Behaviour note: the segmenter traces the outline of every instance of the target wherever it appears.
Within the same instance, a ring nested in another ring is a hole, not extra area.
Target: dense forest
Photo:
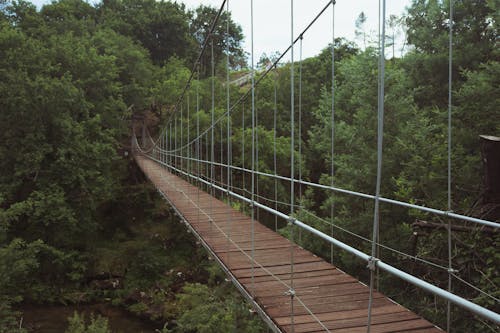
[[[27,1],[0,1],[0,332],[29,332],[21,323],[24,304],[70,304],[106,301],[159,323],[161,332],[260,332],[266,329],[191,235],[181,226],[132,161],[130,153],[131,120],[138,115],[150,119],[151,133],[158,134],[174,109],[218,9],[204,6],[191,11],[173,1],[107,0],[92,5],[80,0],[58,0],[39,9]],[[404,16],[390,18],[386,66],[385,122],[382,194],[387,197],[443,209],[447,209],[448,34],[448,1],[413,0]],[[301,120],[297,159],[302,179],[373,194],[376,172],[377,47],[363,27],[363,14],[356,23],[358,40],[335,39],[335,174],[331,176],[331,46],[293,66],[301,76],[300,98]],[[485,194],[484,173],[479,135],[500,136],[500,52],[498,48],[498,0],[456,0],[454,17],[452,139],[452,210],[458,213],[500,221],[500,198]],[[229,50],[231,77],[238,77],[248,72],[247,56],[241,46],[244,37],[240,26],[224,13],[214,31],[213,58],[206,52],[188,94],[193,102],[196,89],[200,93],[199,108],[189,116],[190,133],[196,133],[196,119],[203,130],[210,126],[211,99],[210,88],[215,80],[215,113],[222,117],[225,111],[226,54]],[[258,171],[274,173],[273,143],[280,161],[290,160],[290,63],[283,62],[255,88],[258,117]],[[351,232],[371,239],[373,202],[306,187],[297,188],[298,218],[330,234],[330,222],[352,233],[336,230],[336,237],[368,253],[371,245]],[[447,261],[446,220],[415,210],[381,204],[381,244],[446,267]],[[499,299],[499,234],[493,230],[453,221],[458,231],[453,233],[453,265],[459,277]],[[441,327],[446,327],[446,303],[382,273],[380,290]],[[249,167],[251,128],[247,100],[232,116],[232,144],[234,164]],[[448,273],[383,248],[379,256],[385,261],[446,288]],[[452,307],[454,332],[495,332],[495,328]],[[333,251],[334,264],[366,282],[367,268],[344,252]],[[498,311],[499,302],[454,279],[453,292]],[[69,332],[107,332],[106,322],[99,318],[86,327],[78,313],[70,319]],[[330,245],[303,233],[298,244],[330,259]],[[275,183],[264,177],[257,178],[260,195],[274,197]],[[250,87],[231,88],[231,101],[237,101]],[[249,180],[235,173],[234,187],[248,188]],[[280,199],[291,196],[285,182],[276,184]],[[282,162],[277,173],[290,176],[289,166]],[[394,43],[397,32],[405,35],[404,46]],[[270,226],[274,219],[260,211],[261,220]],[[176,116],[181,126],[188,126],[187,114]],[[290,228],[281,222],[279,231],[287,237]],[[227,139],[216,135],[217,147]],[[259,63],[264,68],[269,59],[263,56]],[[215,67],[215,79],[211,77],[211,61]],[[424,220],[435,228],[421,227]],[[224,34],[229,19],[229,39]]]

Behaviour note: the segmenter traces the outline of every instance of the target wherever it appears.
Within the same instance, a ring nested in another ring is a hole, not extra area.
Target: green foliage
[[[68,318],[69,325],[67,330],[64,332],[69,333],[110,333],[111,331],[108,324],[108,320],[104,318],[99,315],[95,318],[92,314],[90,318],[90,322],[87,326],[85,323],[85,315],[79,315],[76,311],[73,316]]]
[[[148,50],[153,63],[160,65],[174,55],[191,60],[195,57],[195,42],[190,33],[189,24],[189,15],[185,10],[184,6],[175,2],[166,1],[142,0],[107,0],[102,2],[98,7],[98,22],[104,27],[109,28],[122,35],[130,37],[141,44],[144,48]]]
[[[246,61],[245,56],[241,45],[243,38],[242,28],[232,20],[231,15],[223,11],[213,33],[207,48],[211,52],[205,52],[201,59],[201,76],[206,77],[210,76],[211,70],[211,64],[212,42],[213,44],[214,63],[217,68],[221,65],[225,66],[227,53],[229,51],[229,64],[232,69],[239,69],[246,66]],[[190,30],[198,44],[202,46],[209,35],[211,27],[211,23],[218,13],[218,8],[201,5],[195,9],[191,23]],[[230,38],[227,38],[227,29],[229,29],[229,34]]]
[[[408,29],[408,43],[415,47],[414,51],[407,55],[403,65],[408,72],[410,80],[414,82],[416,88],[415,99],[419,106],[434,106],[445,107],[447,102],[448,76],[448,57],[449,1],[425,0],[414,0],[408,11],[406,22]],[[482,63],[486,62],[492,58],[498,33],[496,19],[498,14],[486,0],[474,2],[463,0],[453,1],[454,14],[453,27],[454,34],[453,49],[453,68],[454,86],[460,85],[464,78],[460,72],[465,69],[474,70]]]
[[[222,286],[209,286],[197,283],[195,284],[187,284],[183,287],[182,292],[177,295],[176,310],[180,315],[177,321],[177,325],[172,332],[189,332],[193,331],[203,333],[228,332],[262,332],[263,328],[261,322],[252,317],[246,305],[235,299],[234,294],[228,294],[227,289]]]

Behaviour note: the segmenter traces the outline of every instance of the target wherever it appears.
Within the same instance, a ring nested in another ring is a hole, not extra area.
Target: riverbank
[[[109,303],[98,303],[100,304],[60,305],[42,305],[22,304],[19,310],[22,312],[22,327],[26,329],[30,332],[43,333],[58,333],[65,332],[68,327],[68,318],[74,315],[75,312],[82,314],[88,319],[92,316],[96,317],[99,315],[107,319],[110,328],[112,332],[128,333],[153,333],[162,328],[160,324],[137,317],[120,307],[114,306]]]

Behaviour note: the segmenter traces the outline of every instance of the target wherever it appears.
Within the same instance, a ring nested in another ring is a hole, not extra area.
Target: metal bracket
[[[380,259],[374,257],[370,257],[368,260],[367,268],[372,271],[374,271],[376,269],[377,263],[378,261],[379,263]]]
[[[292,298],[294,298],[296,294],[295,290],[291,288],[289,290],[284,293],[284,295],[289,296]]]
[[[297,219],[293,217],[289,217],[288,222],[288,226],[290,226],[295,225],[296,220]]]

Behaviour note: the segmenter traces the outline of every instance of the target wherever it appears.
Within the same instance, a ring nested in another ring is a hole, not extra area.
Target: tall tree
[[[189,26],[189,16],[185,9],[184,5],[169,1],[141,0],[104,0],[98,9],[99,19],[99,23],[105,27],[108,27],[123,35],[128,36],[139,42],[145,48],[150,52],[151,58],[155,64],[160,65],[174,55],[181,58],[186,58],[188,62],[192,62],[196,52],[194,40],[190,33]]]
[[[211,69],[211,47],[213,42],[214,56],[214,62],[216,67],[225,62],[226,53],[229,52],[230,67],[234,69],[244,67],[246,63],[245,55],[241,45],[243,38],[242,28],[232,20],[231,15],[224,11],[218,20],[213,35],[209,36],[210,30],[218,12],[216,8],[209,6],[200,5],[193,14],[190,30],[201,48],[206,39],[210,37],[208,46],[201,60],[201,65],[202,75],[206,76],[210,75]],[[227,25],[229,19],[229,35],[227,35]]]
[[[405,62],[407,70],[417,89],[416,101],[421,106],[447,106],[448,68],[449,1],[425,0],[414,0],[408,11],[406,22],[408,29],[408,43],[414,47],[414,51],[409,54]],[[453,76],[455,84],[461,84],[464,80],[461,70],[474,70],[481,64],[492,58],[498,32],[495,18],[497,14],[487,0],[472,1],[462,0],[455,0],[453,16]]]

